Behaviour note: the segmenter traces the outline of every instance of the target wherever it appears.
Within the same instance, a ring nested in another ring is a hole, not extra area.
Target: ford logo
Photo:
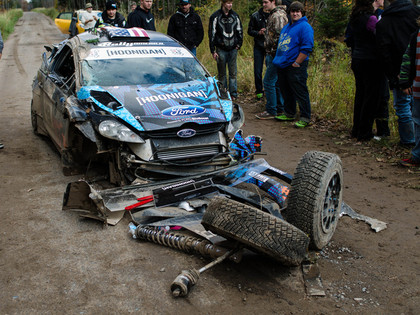
[[[193,137],[196,133],[196,131],[192,129],[183,129],[177,132],[178,137],[182,138],[186,138]]]
[[[162,115],[164,116],[173,117],[192,116],[201,114],[205,112],[205,108],[198,106],[176,106],[165,109],[163,112],[162,110]]]

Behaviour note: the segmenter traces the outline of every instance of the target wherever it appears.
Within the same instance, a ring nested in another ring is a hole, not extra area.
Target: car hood
[[[178,127],[186,123],[206,124],[226,122],[229,121],[232,115],[232,102],[229,100],[220,100],[212,77],[209,81],[192,81],[184,83],[170,84],[123,86],[85,86],[80,89],[78,93],[78,99],[90,99],[101,108],[123,120],[140,131],[149,131],[172,128]],[[109,104],[113,101],[113,106]]]

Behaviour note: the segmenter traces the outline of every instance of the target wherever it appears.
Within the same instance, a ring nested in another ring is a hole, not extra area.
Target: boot
[[[376,122],[377,136],[380,137],[389,137],[390,135],[390,131],[388,123],[388,119],[384,118],[378,118],[374,121]]]

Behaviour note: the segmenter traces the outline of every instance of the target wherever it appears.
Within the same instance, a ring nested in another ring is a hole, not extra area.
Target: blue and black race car
[[[233,135],[243,125],[244,117],[241,107],[233,103],[229,94],[217,80],[213,78],[189,50],[173,39],[163,34],[137,28],[125,29],[110,27],[104,27],[91,32],[86,32],[64,41],[53,47],[46,47],[49,54],[44,53],[42,64],[33,82],[33,97],[31,107],[32,126],[35,132],[50,137],[61,154],[64,170],[84,169],[95,161],[109,166],[111,181],[121,184],[126,184],[140,178],[182,176],[213,170],[230,165],[233,161],[229,151],[229,134]]]

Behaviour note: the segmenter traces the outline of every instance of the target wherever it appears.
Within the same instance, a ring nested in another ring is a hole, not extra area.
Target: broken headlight
[[[103,120],[99,125],[99,133],[103,136],[115,140],[123,142],[138,143],[145,143],[145,141],[138,135],[122,124],[116,121],[112,120]]]

